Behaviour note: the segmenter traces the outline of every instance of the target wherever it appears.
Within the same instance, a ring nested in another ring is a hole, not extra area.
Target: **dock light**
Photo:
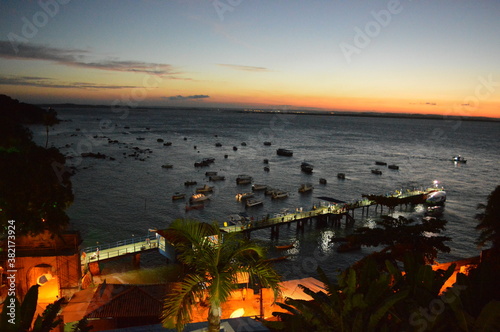
[[[435,187],[437,188],[438,187],[439,181],[438,180],[434,180],[434,182],[433,182]]]

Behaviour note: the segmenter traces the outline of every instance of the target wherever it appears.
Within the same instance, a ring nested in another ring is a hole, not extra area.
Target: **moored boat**
[[[172,200],[178,200],[183,199],[185,198],[185,194],[183,193],[177,192],[172,195]]]
[[[274,191],[271,196],[273,200],[274,199],[281,199],[286,198],[288,197],[288,193],[283,191]]]
[[[460,155],[456,156],[455,155],[452,159],[452,161],[456,162],[457,163],[465,163],[468,161],[465,158]]]
[[[386,166],[388,164],[385,162],[379,161],[375,161],[375,164],[378,165],[382,166]]]
[[[205,184],[204,186],[196,189],[196,191],[197,193],[201,193],[212,192],[214,187],[209,186]]]
[[[309,183],[305,184],[301,184],[298,190],[299,193],[304,193],[312,191],[314,187],[310,184]]]
[[[174,167],[173,166],[172,164],[164,164],[160,167],[165,168],[169,169]]]
[[[239,193],[235,195],[236,200],[241,201],[241,200],[249,198],[254,196],[254,193],[252,192],[249,192],[245,193]]]
[[[396,164],[392,164],[387,167],[390,169],[395,170],[399,170],[399,166],[395,165]]]
[[[338,179],[344,180],[345,178],[345,173],[338,173],[337,176]]]
[[[216,175],[214,176],[209,176],[209,181],[221,181],[225,180],[225,176]]]
[[[210,196],[207,196],[201,193],[191,195],[190,202],[202,202],[206,200],[210,199]]]
[[[248,175],[242,174],[240,174],[236,179],[236,183],[241,185],[242,184],[247,184],[251,183],[252,179],[252,177]]]
[[[246,207],[251,207],[258,206],[263,204],[263,202],[262,200],[252,199],[247,199],[245,203]]]
[[[280,148],[278,149],[277,150],[277,155],[284,156],[289,156],[289,157],[293,156],[293,151],[288,149]]]
[[[252,190],[255,191],[260,191],[265,190],[267,189],[267,185],[255,184],[253,185],[252,186]]]
[[[373,169],[372,168],[371,173],[378,175],[382,175],[382,171],[381,171],[378,169]]]
[[[320,184],[326,185],[327,184],[327,180],[324,178],[320,178],[319,181]]]
[[[303,162],[301,165],[301,171],[305,173],[311,174],[313,171],[313,165],[309,164],[311,163]]]
[[[197,181],[189,180],[187,181],[185,181],[184,184],[186,186],[196,185],[197,183]]]
[[[426,203],[433,206],[440,205],[444,204],[446,200],[446,192],[443,190],[439,191],[435,191],[428,194],[426,198]]]

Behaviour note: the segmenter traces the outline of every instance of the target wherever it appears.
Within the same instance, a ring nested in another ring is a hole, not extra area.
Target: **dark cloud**
[[[91,59],[92,55],[89,51],[78,49],[67,49],[57,48],[40,45],[25,43],[16,45],[17,50],[14,49],[9,41],[0,41],[0,58],[39,60],[51,61],[59,63],[64,65],[76,67],[125,72],[132,72],[143,73],[166,76],[173,78],[181,73],[175,70],[172,65],[134,61],[124,61],[116,59],[103,59],[95,61]]]
[[[136,88],[136,86],[128,86],[108,85],[104,85],[81,82],[55,82],[53,79],[44,77],[18,76],[0,76],[0,85],[32,86],[35,87],[60,88],[66,88],[89,89],[115,89],[132,88]]]
[[[248,66],[243,65],[225,64],[217,64],[220,66],[227,67],[232,69],[239,70],[255,72],[266,72],[270,71],[268,69],[264,67]]]
[[[210,96],[206,95],[196,95],[186,96],[176,95],[178,96],[163,97],[165,98],[172,101],[191,100],[201,99],[210,98]]]

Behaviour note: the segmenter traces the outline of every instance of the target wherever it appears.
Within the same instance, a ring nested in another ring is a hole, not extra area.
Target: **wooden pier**
[[[297,231],[301,231],[308,222],[312,222],[313,219],[326,224],[331,223],[336,226],[341,226],[342,221],[345,217],[345,225],[352,225],[354,222],[354,214],[355,210],[362,209],[362,215],[367,214],[370,206],[376,206],[375,211],[377,210],[378,206],[374,200],[364,199],[352,203],[338,204],[324,203],[319,206],[315,206],[309,211],[303,211],[292,213],[270,218],[266,217],[241,224],[232,225],[221,227],[222,231],[227,233],[238,232],[244,232],[248,237],[252,231],[267,228],[271,228],[271,238],[275,238],[279,237],[279,230],[280,226],[287,224],[288,226],[292,223],[296,223]],[[420,199],[422,204],[429,193],[444,190],[436,188],[430,188],[423,190],[416,190],[396,191],[394,194],[386,195],[386,197],[398,198],[403,204],[411,199]],[[383,211],[382,205],[379,213]]]

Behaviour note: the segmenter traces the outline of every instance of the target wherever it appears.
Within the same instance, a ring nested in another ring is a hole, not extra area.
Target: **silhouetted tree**
[[[477,208],[483,210],[483,212],[479,213],[474,217],[480,222],[476,227],[476,230],[482,231],[481,232],[476,242],[479,246],[483,246],[490,242],[492,246],[492,250],[496,252],[500,251],[500,186],[497,186],[493,192],[492,191],[488,197],[487,204],[478,204]]]

